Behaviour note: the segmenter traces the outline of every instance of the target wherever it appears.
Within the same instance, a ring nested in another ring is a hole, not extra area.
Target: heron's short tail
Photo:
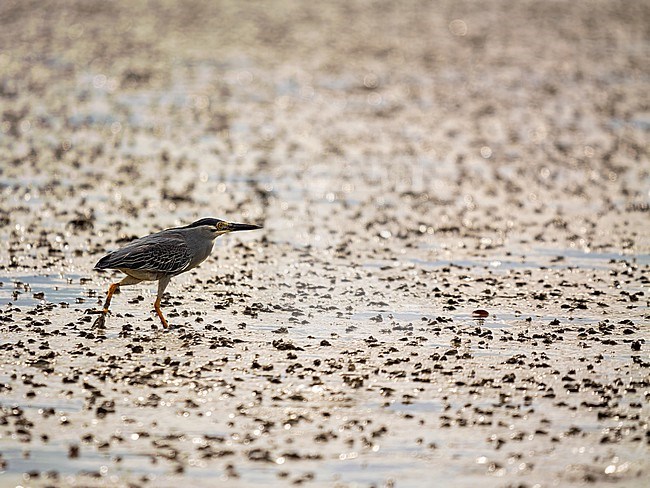
[[[112,254],[110,253],[103,257],[98,261],[94,267],[96,270],[108,269],[112,268],[111,264],[112,258]]]

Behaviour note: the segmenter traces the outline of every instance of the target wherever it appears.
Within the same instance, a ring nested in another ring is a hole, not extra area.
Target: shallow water
[[[516,245],[510,252],[506,246],[503,256],[493,256],[489,258],[472,260],[463,259],[459,260],[447,259],[431,261],[414,258],[409,261],[415,264],[427,268],[436,268],[453,265],[474,269],[481,269],[508,270],[537,268],[560,269],[610,269],[613,262],[627,262],[640,265],[650,265],[650,254],[634,254],[587,252],[576,249],[535,248],[531,253],[518,254]]]
[[[89,279],[75,274],[67,275],[57,274],[55,275],[20,275],[9,277],[0,277],[0,306],[11,305],[27,307],[31,307],[48,303],[69,305],[84,308],[96,306],[97,298],[92,295],[96,294],[80,282]]]

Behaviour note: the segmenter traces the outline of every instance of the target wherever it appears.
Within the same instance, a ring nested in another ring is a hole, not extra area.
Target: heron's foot
[[[104,329],[105,327],[106,313],[101,313],[97,318],[93,324],[93,328],[100,329]]]
[[[170,329],[175,327],[174,325],[169,323],[164,317],[159,315],[158,314],[159,320],[159,322],[157,323],[152,324],[152,327],[154,330],[159,328],[160,325],[162,329],[162,330],[166,331]]]
[[[167,333],[171,331],[180,329],[181,327],[180,326],[173,323],[166,322],[160,326],[157,324],[153,324],[152,327],[153,330],[158,331],[163,333]]]

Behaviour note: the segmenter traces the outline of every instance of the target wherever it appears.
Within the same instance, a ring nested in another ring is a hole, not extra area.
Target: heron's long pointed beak
[[[237,223],[229,223],[228,226],[228,231],[231,232],[240,231],[253,230],[260,229],[263,227],[258,225],[253,224]]]

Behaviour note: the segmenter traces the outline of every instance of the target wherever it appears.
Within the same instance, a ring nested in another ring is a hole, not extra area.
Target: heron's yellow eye
[[[223,222],[218,222],[216,226],[216,230],[218,231],[222,231],[226,229],[226,223],[222,221]]]

